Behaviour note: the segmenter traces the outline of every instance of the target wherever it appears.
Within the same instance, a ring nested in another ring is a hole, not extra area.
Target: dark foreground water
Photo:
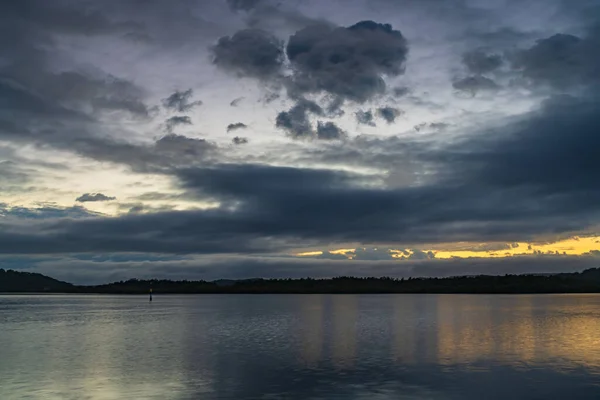
[[[600,399],[600,295],[475,296],[461,295],[220,295],[206,296],[155,296],[153,304],[139,296],[0,296],[0,399],[420,399]]]

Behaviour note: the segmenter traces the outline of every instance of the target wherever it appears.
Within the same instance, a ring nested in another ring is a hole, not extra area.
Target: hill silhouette
[[[35,273],[22,272],[0,269],[0,292],[94,293],[119,294],[147,294],[150,288],[157,294],[246,293],[364,293],[498,293],[516,294],[523,293],[600,293],[600,269],[594,268],[578,273],[566,273],[546,275],[464,276],[444,278],[372,278],[340,277],[328,279],[262,279],[203,281],[141,280],[135,279],[94,286],[77,286]]]
[[[9,270],[0,269],[0,292],[61,292],[65,291],[69,292],[74,290],[74,285],[54,279],[38,273],[21,272]]]

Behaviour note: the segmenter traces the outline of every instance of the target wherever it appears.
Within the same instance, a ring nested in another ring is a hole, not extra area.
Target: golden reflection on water
[[[357,327],[357,302],[358,300],[356,295],[340,295],[332,297],[332,329],[333,333],[332,338],[332,362],[339,368],[348,368],[354,366],[356,355],[356,343],[357,339],[356,335]]]
[[[190,393],[215,393],[230,390],[250,372],[265,367],[264,360],[274,360],[275,365],[267,365],[272,371],[295,370],[294,374],[334,367],[341,376],[351,371],[365,371],[365,364],[385,368],[422,366],[465,371],[484,371],[499,366],[525,371],[534,369],[573,373],[583,368],[600,376],[600,296],[586,295],[478,296],[462,295],[334,296],[312,295],[289,298],[292,305],[269,309],[274,297],[258,297],[246,308],[248,300],[228,301],[218,297],[190,298],[191,304],[182,307],[183,300],[173,297],[171,306],[163,308],[136,304],[134,299],[113,299],[119,310],[104,309],[101,300],[85,298],[92,305],[69,312],[44,312],[44,303],[15,313],[0,332],[0,399],[24,398],[24,392],[36,399],[78,399],[77,393],[85,393],[89,399],[147,398],[185,398]],[[272,344],[263,345],[266,337],[274,338]]]
[[[303,299],[302,308],[302,334],[303,348],[302,355],[305,362],[308,366],[314,365],[320,361],[322,357],[323,345],[323,335],[324,299],[324,295],[310,295]]]

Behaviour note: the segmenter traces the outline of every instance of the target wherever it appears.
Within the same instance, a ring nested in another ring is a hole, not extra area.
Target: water
[[[600,295],[473,296],[459,295],[256,295],[155,296],[151,304],[145,296],[0,296],[0,399],[366,399],[600,399]]]

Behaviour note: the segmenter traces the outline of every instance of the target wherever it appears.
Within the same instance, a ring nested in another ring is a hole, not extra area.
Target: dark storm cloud
[[[482,49],[477,49],[465,53],[462,58],[462,61],[467,68],[471,73],[479,75],[489,73],[501,67],[503,63],[503,60],[501,55],[486,52]]]
[[[499,89],[498,84],[491,79],[479,75],[475,75],[454,81],[452,85],[454,89],[456,89],[460,91],[469,93],[474,97],[478,92],[485,91],[494,91]]]
[[[248,138],[243,137],[239,137],[237,136],[232,139],[232,143],[236,145],[241,145],[246,144],[249,142]]]
[[[397,108],[386,106],[387,107],[382,107],[377,109],[377,114],[382,118],[388,123],[390,124],[395,122],[396,118],[402,115],[402,111]]]
[[[165,122],[165,124],[167,132],[172,132],[175,127],[182,125],[192,125],[191,117],[187,116],[175,116],[168,118]]]
[[[531,48],[518,52],[513,58],[513,67],[521,70],[524,76],[530,79],[535,83],[546,84],[562,89],[577,85],[598,84],[600,80],[598,72],[600,68],[600,55],[597,50],[600,46],[600,30],[592,30],[588,35],[582,38],[568,34],[557,34],[539,41]]]
[[[360,110],[356,112],[356,119],[359,124],[361,124],[371,126],[377,126],[375,125],[373,112],[371,110],[363,111],[364,110]]]
[[[446,149],[424,151],[418,156],[433,167],[438,179],[428,184],[397,189],[369,188],[373,178],[326,170],[312,170],[255,165],[216,165],[212,168],[194,168],[177,171],[177,176],[183,188],[201,198],[217,199],[233,208],[200,211],[168,212],[107,220],[72,222],[57,221],[50,225],[30,228],[5,226],[3,238],[11,252],[58,252],[92,248],[101,251],[145,251],[205,253],[271,251],[308,243],[387,242],[425,242],[463,240],[529,240],[535,235],[580,230],[598,222],[600,193],[596,183],[600,162],[593,151],[598,147],[599,105],[595,99],[562,98],[548,104],[541,110],[502,128],[503,134],[488,132],[479,139],[457,143]],[[161,226],[160,230],[148,236],[149,226]],[[62,240],[67,237],[78,237],[76,241]],[[87,235],[76,235],[83,230]]]
[[[219,200],[225,208],[201,211],[167,212],[115,219],[71,222],[61,221],[29,227],[4,225],[1,233],[5,251],[15,253],[80,251],[131,251],[208,253],[272,251],[309,243],[402,242],[529,240],[536,235],[581,230],[600,221],[600,194],[596,180],[600,167],[600,161],[597,156],[600,106],[596,99],[560,98],[525,118],[482,135],[480,139],[459,142],[445,149],[423,151],[418,157],[429,164],[437,179],[427,184],[393,189],[372,187],[373,177],[350,174],[338,171],[276,167],[264,165],[216,165],[211,168],[180,169],[176,173],[183,189],[199,198]]]
[[[326,122],[319,121],[317,125],[316,135],[317,139],[324,140],[338,140],[344,138],[346,135],[344,131],[334,123],[330,121]]]
[[[243,123],[239,122],[237,123],[233,123],[228,125],[227,127],[227,131],[228,133],[233,131],[247,128],[247,125]]]
[[[265,31],[258,29],[245,29],[235,33],[234,35],[223,37],[218,40],[217,44],[211,47],[211,51],[213,56],[213,63],[218,67],[224,70],[242,77],[249,77],[267,81],[278,78],[280,74],[284,59],[283,42],[273,35]]]
[[[319,116],[324,116],[324,111],[320,106],[314,102],[301,99],[288,111],[281,112],[277,115],[276,122],[276,127],[283,129],[294,139],[310,138],[314,136],[314,131],[309,118],[309,114],[313,114]]]
[[[176,91],[168,97],[162,100],[163,106],[168,109],[183,113],[191,110],[195,107],[204,104],[199,100],[195,101],[191,101],[193,95],[193,91],[191,88],[185,91]]]
[[[77,203],[78,202],[104,202],[109,201],[116,200],[116,197],[113,197],[105,195],[101,193],[86,193],[76,198]]]
[[[314,93],[325,92],[346,99],[358,102],[363,102],[385,92],[386,86],[383,77],[403,74],[408,51],[407,41],[398,30],[394,30],[389,24],[381,24],[371,21],[363,21],[349,27],[336,27],[325,24],[316,24],[300,30],[290,37],[286,50],[287,55],[294,72],[291,93]]]

